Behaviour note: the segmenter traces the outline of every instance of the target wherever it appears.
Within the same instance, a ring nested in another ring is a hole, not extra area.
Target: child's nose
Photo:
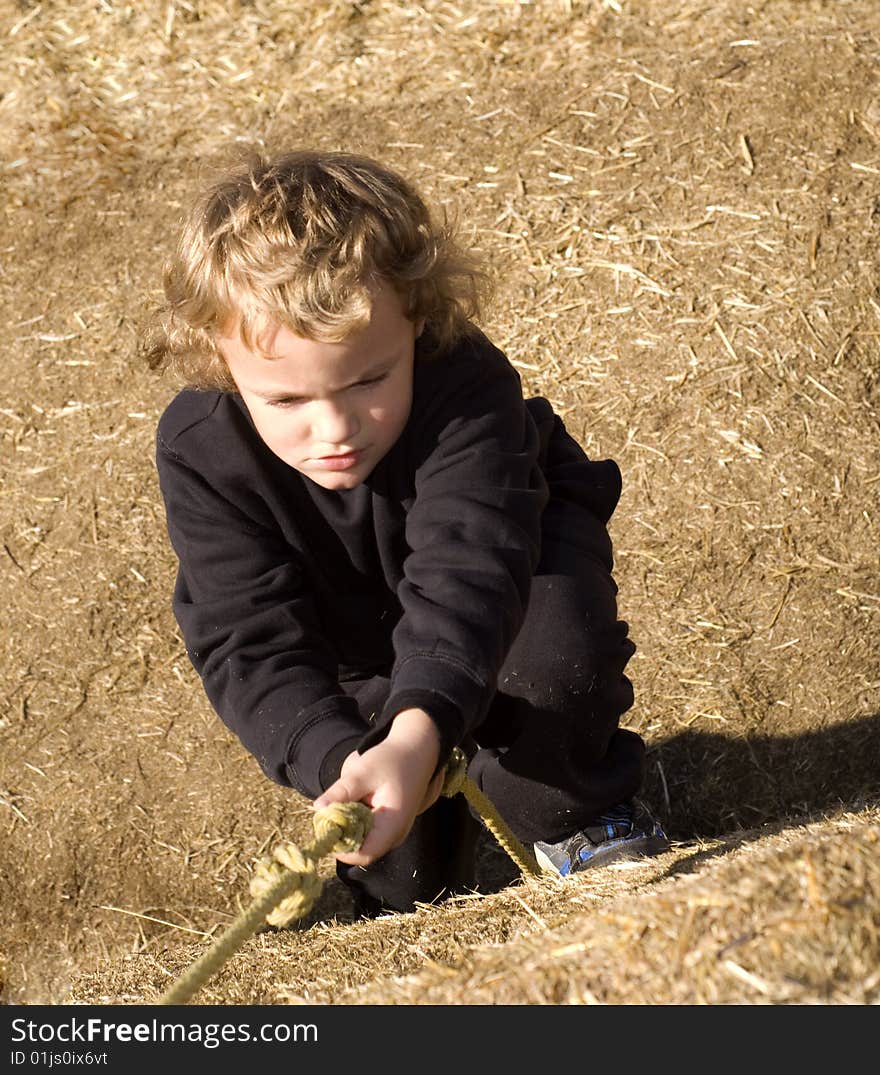
[[[359,432],[359,424],[355,414],[346,408],[331,400],[317,402],[318,409],[314,417],[313,424],[315,438],[328,445],[344,447],[350,446],[346,443]]]

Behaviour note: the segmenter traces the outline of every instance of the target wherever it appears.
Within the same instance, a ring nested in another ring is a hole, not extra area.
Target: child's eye
[[[267,401],[270,406],[281,408],[289,408],[300,404],[303,400],[299,397],[281,397],[283,398],[271,399]]]
[[[386,372],[372,378],[357,383],[357,387],[364,387],[366,388],[374,386],[382,382],[387,379],[388,373]]]

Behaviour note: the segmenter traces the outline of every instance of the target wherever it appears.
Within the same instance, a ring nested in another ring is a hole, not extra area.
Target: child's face
[[[394,290],[387,286],[376,292],[368,327],[337,344],[299,337],[284,326],[272,331],[260,341],[272,358],[267,358],[247,347],[239,337],[237,324],[218,339],[218,347],[263,441],[280,459],[327,490],[349,490],[363,481],[398,439],[408,419],[412,400],[414,345],[421,328],[406,318]]]

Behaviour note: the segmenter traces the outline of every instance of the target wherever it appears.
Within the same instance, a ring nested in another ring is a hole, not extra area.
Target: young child
[[[189,216],[165,275],[166,308],[148,352],[153,368],[170,368],[188,384],[159,420],[157,462],[170,538],[180,563],[172,607],[211,704],[272,779],[324,804],[361,800],[373,810],[373,827],[359,852],[338,855],[337,873],[353,891],[357,913],[401,910],[473,887],[477,824],[462,797],[439,798],[444,766],[455,744],[470,758],[469,772],[521,840],[533,845],[541,865],[562,873],[669,846],[660,826],[634,797],[643,781],[644,743],[618,722],[633,700],[624,669],[634,649],[617,611],[608,523],[622,484],[615,462],[589,460],[544,398],[523,399],[518,373],[476,326],[481,274],[407,181],[373,160],[342,153],[296,152],[255,161],[215,183]]]

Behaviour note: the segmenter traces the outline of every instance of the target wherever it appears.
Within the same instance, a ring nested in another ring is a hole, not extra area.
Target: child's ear
[[[415,323],[415,338],[417,339],[421,336],[423,332],[425,327],[426,320],[427,319],[423,318],[416,322]]]

